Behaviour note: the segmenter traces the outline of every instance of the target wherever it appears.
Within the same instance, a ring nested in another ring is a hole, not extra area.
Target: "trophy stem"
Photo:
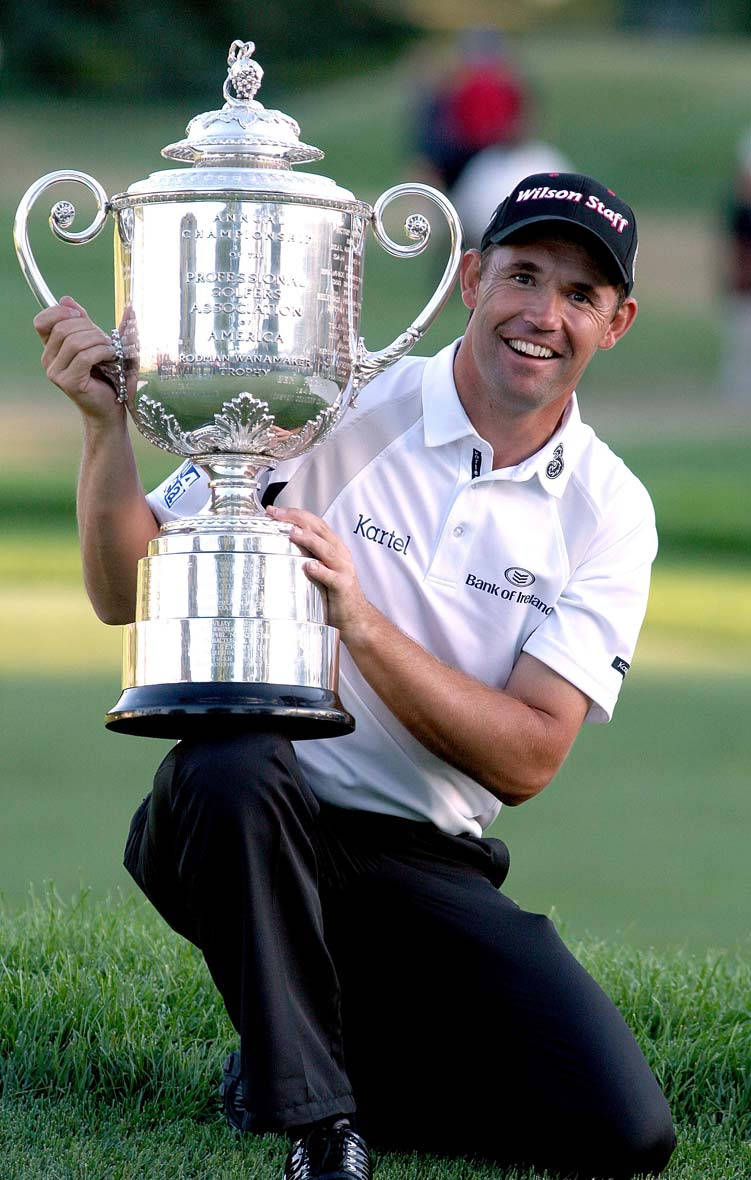
[[[257,485],[262,475],[270,466],[269,462],[257,457],[238,454],[216,454],[199,458],[209,476],[210,501],[205,512],[214,517],[265,516]]]

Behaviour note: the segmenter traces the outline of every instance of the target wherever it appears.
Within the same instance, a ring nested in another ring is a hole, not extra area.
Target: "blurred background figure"
[[[470,29],[462,32],[458,37],[454,61],[436,77],[429,77],[424,80],[417,102],[415,136],[417,150],[433,183],[447,192],[453,189],[467,164],[480,151],[492,145],[513,145],[522,137],[527,98],[526,89],[519,73],[507,55],[501,33],[493,29]]]
[[[725,229],[727,242],[725,273],[726,307],[726,346],[723,350],[723,361],[720,377],[720,389],[727,396],[751,405],[751,129],[739,142],[732,196],[728,209]]]
[[[462,218],[467,246],[478,246],[483,232],[496,206],[522,178],[535,172],[572,170],[571,162],[553,146],[530,137],[532,98],[530,89],[510,55],[500,30],[480,27],[459,33],[452,61],[437,69],[435,64],[422,83],[417,99],[414,137],[423,173],[428,181],[448,194]]]
[[[547,172],[551,173],[576,171],[574,165],[555,147],[540,140],[531,140],[514,145],[490,147],[479,153],[466,165],[451,193],[451,198],[461,219],[465,234],[466,247],[479,247],[482,235],[496,207],[523,178],[536,173]]]

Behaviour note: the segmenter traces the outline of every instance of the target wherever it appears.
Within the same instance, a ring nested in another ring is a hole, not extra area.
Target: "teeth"
[[[551,349],[522,340],[518,339],[511,339],[506,342],[517,352],[539,358],[551,358],[555,355]]]

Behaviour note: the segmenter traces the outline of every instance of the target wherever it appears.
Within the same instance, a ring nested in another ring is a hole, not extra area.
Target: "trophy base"
[[[355,720],[343,707],[336,692],[297,685],[230,682],[181,682],[138,686],[125,689],[117,703],[106,715],[105,726],[112,731],[140,736],[174,739],[189,737],[213,737],[264,730],[274,730],[293,740],[341,736],[353,732]]]

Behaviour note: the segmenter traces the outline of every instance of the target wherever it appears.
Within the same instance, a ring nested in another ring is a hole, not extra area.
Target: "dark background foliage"
[[[353,70],[354,60],[359,70],[388,59],[393,52],[402,52],[415,30],[392,10],[382,10],[364,0],[306,0],[302,5],[283,0],[266,0],[262,3],[232,0],[209,6],[202,0],[136,0],[126,5],[117,0],[3,0],[0,24],[3,46],[2,89],[6,92],[32,91],[63,96],[87,96],[111,99],[167,99],[189,95],[216,99],[217,79],[223,80],[222,58],[234,38],[253,39],[259,48],[259,60],[272,77],[267,92]]]
[[[253,39],[259,47],[259,58],[272,77],[265,87],[265,100],[285,91],[340,74],[359,72],[386,63],[422,33],[496,24],[512,33],[553,26],[564,36],[580,30],[614,29],[638,30],[665,38],[666,52],[673,38],[702,35],[751,35],[751,4],[746,0],[661,0],[561,0],[545,5],[527,0],[457,0],[456,6],[435,6],[428,0],[228,0],[212,5],[203,0],[44,0],[4,0],[0,8],[0,91],[115,100],[154,100],[196,96],[210,102],[216,91],[216,64],[234,38]]]

